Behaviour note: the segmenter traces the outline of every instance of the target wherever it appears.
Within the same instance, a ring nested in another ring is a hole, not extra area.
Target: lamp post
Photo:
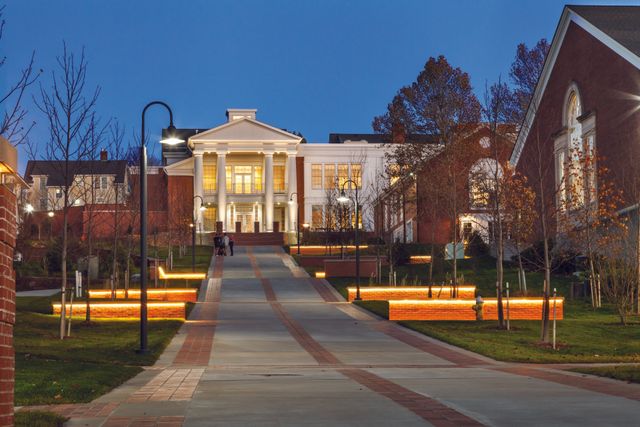
[[[173,123],[173,114],[171,109],[166,103],[159,101],[152,101],[145,106],[142,111],[139,169],[140,178],[140,254],[141,258],[140,277],[140,346],[138,353],[143,354],[148,353],[147,314],[147,209],[147,157],[145,141],[145,116],[147,111],[151,106],[160,105],[164,107],[169,113],[170,123],[167,129],[167,137],[159,142],[169,145],[174,145],[184,142],[176,136],[176,129]]]
[[[340,195],[337,200],[341,203],[346,203],[351,200],[345,193],[345,185],[350,183],[354,185],[355,189],[355,214],[356,218],[355,225],[355,245],[356,267],[356,295],[355,300],[361,300],[360,291],[360,261],[359,238],[359,210],[358,191],[358,187],[357,183],[350,179],[349,179],[342,183]]]
[[[299,213],[299,206],[296,210],[296,222],[297,242],[297,255],[300,256],[300,234]],[[287,203],[292,204],[293,204],[293,197],[295,194],[296,198],[296,202],[298,198],[298,194],[297,192],[293,192],[290,196],[289,202]]]
[[[192,230],[192,272],[195,272],[196,256],[196,235],[197,221],[197,217],[195,209],[195,200],[200,199],[201,204],[199,210],[204,212],[206,209],[203,198],[197,194],[193,199],[194,205],[194,210],[193,223],[191,224]]]

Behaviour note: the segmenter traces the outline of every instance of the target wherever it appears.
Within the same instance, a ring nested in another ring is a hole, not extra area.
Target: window
[[[322,165],[320,164],[312,164],[311,167],[311,174],[312,188],[315,189],[322,189]]]
[[[581,163],[583,152],[582,129],[578,118],[581,114],[581,107],[577,92],[573,91],[569,98],[567,116],[567,123],[569,158],[568,172],[567,176],[569,185],[568,196],[575,196],[575,200],[570,201],[579,205],[584,205],[584,183],[582,179],[583,172]]]
[[[60,189],[56,189],[55,192],[56,198],[58,199],[62,198],[62,190]]]
[[[464,242],[468,242],[471,236],[473,230],[472,227],[472,223],[470,222],[463,222],[462,225],[462,235]]]
[[[501,167],[494,159],[484,158],[479,160],[470,168],[469,175],[469,194],[471,207],[476,208],[487,208],[491,202],[496,189],[496,173],[499,180],[503,172]]]
[[[321,205],[312,205],[312,222],[311,224],[312,228],[316,229],[322,227],[323,215],[323,206]]]
[[[262,180],[262,166],[254,166],[254,186],[255,192],[261,192],[263,191]]]
[[[101,189],[106,190],[108,187],[108,177],[104,176],[102,176],[100,182],[101,180]]]
[[[226,190],[229,194],[233,191],[232,172],[232,167],[230,166],[225,166],[225,172]]]
[[[344,184],[349,178],[349,165],[347,164],[338,164],[338,189],[342,189]]]
[[[211,193],[217,191],[217,166],[215,163],[203,162],[203,175],[204,173],[203,182],[203,189],[205,193]]]
[[[273,165],[274,192],[285,192],[285,165]]]
[[[357,186],[360,190],[362,187],[362,165],[360,164],[352,164],[351,167],[351,179],[355,182]]]
[[[324,189],[329,190],[334,189],[336,184],[336,179],[335,164],[324,164]]]
[[[215,230],[217,209],[215,206],[207,206],[207,209],[203,213],[202,218],[203,216],[203,227],[205,231],[210,231]]]

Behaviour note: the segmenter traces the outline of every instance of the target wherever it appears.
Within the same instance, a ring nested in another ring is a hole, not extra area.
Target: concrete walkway
[[[236,256],[212,260],[208,279],[203,282],[199,301],[190,318],[155,365],[112,392],[87,405],[69,405],[65,413],[72,416],[70,426],[127,426],[131,425],[194,426],[403,426],[419,425],[462,426],[494,425],[498,426],[559,425],[601,426],[635,425],[640,411],[640,386],[560,371],[547,367],[499,363],[422,336],[370,315],[345,302],[324,281],[308,278],[279,248],[273,247],[237,248]]]

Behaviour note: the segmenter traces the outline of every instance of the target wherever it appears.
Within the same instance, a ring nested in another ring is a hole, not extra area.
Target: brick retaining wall
[[[472,308],[476,300],[403,300],[401,301],[389,301],[389,320],[455,320],[474,321],[476,317],[475,312]],[[542,315],[543,298],[515,298],[510,301],[509,320],[540,320]],[[497,299],[485,299],[483,310],[484,314],[484,320],[498,320]],[[556,320],[563,320],[563,306],[564,298],[557,298],[556,309]],[[506,298],[503,302],[506,318]],[[553,310],[553,298],[550,302],[550,310]]]
[[[194,288],[172,288],[168,289],[151,289],[147,290],[147,298],[150,300],[160,300],[176,302],[191,302],[195,303],[197,299],[197,290]],[[90,297],[96,299],[106,299],[111,298],[111,290],[90,290]],[[128,298],[135,299],[140,299],[140,289],[130,289],[128,292]],[[125,290],[119,288],[116,292],[116,299],[121,299],[125,298]]]
[[[429,286],[393,287],[377,287],[361,286],[360,290],[361,300],[376,300],[380,301],[395,300],[428,300]],[[450,286],[434,286],[431,287],[432,299],[450,299],[452,290]],[[458,288],[458,297],[462,299],[471,299],[475,298],[475,286],[469,285],[460,285]],[[356,295],[356,287],[348,287],[348,299],[350,302],[354,300]]]
[[[140,304],[138,303],[98,302],[100,303],[91,303],[91,314],[92,318],[139,318],[139,314]],[[178,302],[152,302],[148,304],[148,318],[160,318],[185,319],[185,304]],[[73,304],[73,316],[85,316],[86,310],[86,306],[84,302]],[[54,304],[53,309],[54,315],[59,315],[61,304]],[[66,304],[67,314],[71,304]]]

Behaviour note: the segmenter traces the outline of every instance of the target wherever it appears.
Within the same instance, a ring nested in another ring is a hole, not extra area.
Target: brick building
[[[561,199],[567,197],[561,186],[567,173],[566,165],[572,150],[588,147],[596,148],[602,162],[610,171],[610,177],[616,186],[623,190],[625,212],[637,210],[637,193],[640,162],[640,51],[640,6],[567,6],[563,11],[552,42],[551,47],[511,158],[517,169],[526,175],[540,198],[543,187],[549,203],[557,206]],[[540,174],[538,155],[543,160]]]

